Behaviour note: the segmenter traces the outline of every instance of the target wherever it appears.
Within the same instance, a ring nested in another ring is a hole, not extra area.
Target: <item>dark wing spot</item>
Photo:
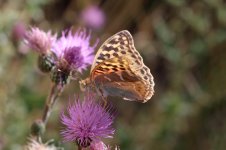
[[[112,65],[113,68],[118,68],[118,66],[116,65]]]
[[[110,67],[108,66],[112,66],[112,64],[108,64],[104,63],[104,65]]]
[[[118,37],[120,38],[117,40],[122,41],[123,40],[122,37]]]
[[[142,74],[143,74],[144,76],[145,72],[142,68],[141,73]]]
[[[124,41],[122,41],[121,40],[120,45],[124,45]]]
[[[117,52],[120,50],[118,48],[114,48],[114,51]]]
[[[148,80],[148,77],[146,76],[143,77],[145,78],[143,79]]]
[[[126,52],[125,51],[121,51],[122,54],[126,54]]]
[[[100,66],[97,70],[103,71],[105,70],[101,67]]]
[[[110,58],[110,54],[105,54],[105,57],[106,55],[109,59]]]
[[[104,52],[105,51],[111,51],[111,48],[106,46],[105,44],[103,47]]]
[[[104,60],[105,60],[103,53],[102,55],[101,53],[97,59]]]
[[[120,71],[121,70],[125,71],[126,69],[124,67],[120,67]]]
[[[112,40],[108,43],[111,44],[117,44],[117,41],[116,40]]]
[[[114,58],[115,57],[119,57],[120,56],[116,53],[113,53]]]
[[[112,68],[112,70],[117,71],[119,70],[116,68]]]
[[[146,68],[145,66],[144,68],[147,73],[148,69],[147,66]]]
[[[137,58],[136,57],[133,53],[132,56],[133,58]]]
[[[140,65],[141,65],[140,61],[136,60],[135,62]]]

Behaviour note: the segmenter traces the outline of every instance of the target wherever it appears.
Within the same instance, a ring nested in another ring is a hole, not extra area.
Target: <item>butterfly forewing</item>
[[[91,73],[94,68],[94,67],[100,63],[105,61],[106,60],[117,57],[125,57],[126,55],[127,59],[130,59],[135,60],[135,62],[130,62],[138,65],[142,65],[142,58],[135,48],[134,45],[133,39],[131,35],[127,30],[124,30],[117,33],[105,41],[99,49],[94,59],[94,62],[92,66],[91,71]]]
[[[153,77],[148,67],[144,65],[143,60],[139,53],[135,48],[132,36],[128,31],[124,30],[117,33],[104,42],[98,51],[95,57],[94,62],[91,69],[91,81],[93,81],[100,90],[110,95],[122,96],[125,100],[134,100],[138,101],[145,102],[150,99],[154,92],[154,84]]]

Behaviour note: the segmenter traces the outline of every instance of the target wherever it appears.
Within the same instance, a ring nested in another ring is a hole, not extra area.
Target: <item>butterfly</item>
[[[80,87],[84,88],[91,85],[96,88],[97,92],[105,99],[108,95],[121,97],[125,100],[136,101],[145,103],[153,96],[154,92],[154,84],[155,86],[154,80],[149,68],[144,64],[141,56],[134,46],[134,42],[131,34],[126,29],[117,33],[106,40],[98,50],[91,68],[90,76],[84,80],[80,80]]]

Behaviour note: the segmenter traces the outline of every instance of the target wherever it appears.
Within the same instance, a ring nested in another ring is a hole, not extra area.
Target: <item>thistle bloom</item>
[[[31,139],[29,139],[29,143],[25,146],[25,150],[58,150],[56,149],[58,148],[53,145],[48,145],[48,143],[44,144],[36,141],[37,140]]]
[[[103,11],[99,8],[96,6],[92,6],[88,7],[85,9],[84,10],[81,14],[81,18],[86,25],[90,27],[95,29],[99,29],[102,28],[105,22],[105,15]]]
[[[47,33],[43,31],[36,27],[32,27],[29,31],[26,32],[25,37],[25,43],[32,49],[36,51],[41,54],[45,54],[49,51],[50,51],[52,46],[56,39],[56,34],[54,35],[51,34],[51,31],[48,31]]]
[[[45,32],[36,27],[34,27],[25,33],[25,42],[30,48],[39,53],[38,64],[39,69],[43,72],[46,73],[50,72],[51,70],[55,65],[55,55],[51,50],[52,47],[56,40],[56,34],[54,35],[51,34],[51,31]]]
[[[91,37],[90,33],[87,34],[86,30],[79,30],[75,33],[72,33],[72,30],[69,30],[67,33],[63,31],[61,36],[56,42],[53,46],[53,51],[56,55],[58,59],[59,63],[58,64],[60,69],[65,70],[65,68],[71,70],[75,70],[80,72],[88,67],[88,65],[92,64],[94,56],[93,53],[97,43],[92,46],[90,46],[90,41]]]
[[[111,108],[112,107],[108,107],[108,109],[103,108],[100,104],[95,102],[93,96],[94,95],[88,94],[84,97],[84,101],[75,100],[74,104],[68,106],[67,110],[69,115],[65,115],[63,112],[61,115],[61,121],[65,126],[65,128],[61,133],[65,141],[75,141],[78,145],[82,147],[86,147],[90,146],[91,143],[100,141],[101,138],[111,138],[115,131],[112,127],[114,117],[114,113],[112,113]]]

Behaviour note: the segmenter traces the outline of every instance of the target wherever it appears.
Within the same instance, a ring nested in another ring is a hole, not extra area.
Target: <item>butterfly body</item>
[[[143,59],[134,47],[133,40],[131,35],[128,31],[124,30],[109,38],[100,48],[95,57],[94,62],[91,69],[90,77],[80,82],[86,85],[91,85],[96,88],[99,93],[104,97],[106,97],[109,95],[123,97],[123,99],[128,100],[134,101],[145,102],[151,98],[154,92],[154,83],[153,78],[150,72],[150,69],[143,64]]]

